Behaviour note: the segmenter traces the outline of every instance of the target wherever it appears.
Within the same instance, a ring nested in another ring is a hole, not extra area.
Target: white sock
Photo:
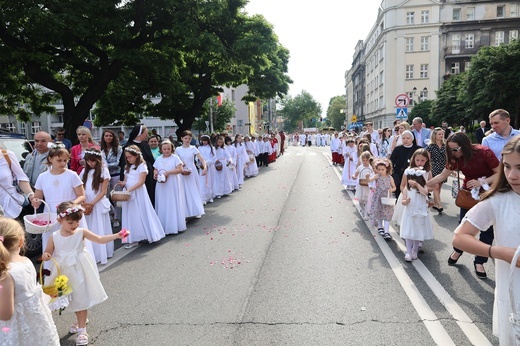
[[[411,255],[412,253],[413,245],[414,241],[409,239],[405,239],[406,248],[407,253]]]

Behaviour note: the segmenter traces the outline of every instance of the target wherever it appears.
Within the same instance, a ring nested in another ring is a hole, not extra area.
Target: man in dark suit
[[[475,132],[475,134],[476,140],[478,144],[482,144],[482,141],[485,136],[485,133],[490,129],[486,128],[486,121],[482,121],[480,122],[480,126]]]

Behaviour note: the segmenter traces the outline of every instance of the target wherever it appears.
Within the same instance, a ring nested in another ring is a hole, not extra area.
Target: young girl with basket
[[[213,203],[214,192],[213,191],[214,182],[216,171],[214,164],[216,160],[215,152],[210,140],[210,137],[206,135],[202,135],[200,139],[201,144],[198,149],[206,164],[205,166],[207,170],[206,174],[200,176],[201,195],[204,204],[208,203]],[[204,166],[202,166],[201,171]]]
[[[41,286],[36,281],[36,273],[34,265],[28,258],[20,255],[20,251],[24,244],[24,230],[18,222],[12,219],[0,217],[0,344],[10,346],[33,345],[60,346],[60,340],[47,302],[45,302]]]
[[[358,162],[358,157],[354,139],[352,137],[348,137],[345,144],[342,149],[342,151],[345,161],[343,169],[342,178],[342,185],[348,190],[354,190],[356,186],[356,180],[352,177],[355,173]]]
[[[424,240],[433,239],[433,229],[431,217],[428,210],[428,189],[425,187],[426,181],[425,177],[430,173],[419,167],[407,168],[403,174],[406,178],[407,186],[401,190],[402,204],[404,208],[401,220],[400,235],[405,241],[407,251],[405,255],[405,261],[410,262],[418,258],[419,247]]]
[[[96,266],[90,254],[85,251],[84,239],[101,244],[105,244],[116,239],[123,239],[127,234],[125,230],[112,235],[100,236],[86,229],[80,227],[80,221],[83,216],[83,208],[71,202],[64,202],[59,205],[57,210],[59,222],[61,229],[53,233],[49,240],[42,257],[43,261],[55,260],[51,273],[51,278],[57,277],[58,272],[68,278],[68,284],[72,289],[68,305],[65,311],[75,312],[77,320],[70,328],[69,333],[78,333],[76,340],[76,345],[88,345],[88,335],[86,331],[87,317],[87,310],[92,307],[106,300],[107,296],[99,278]]]
[[[370,161],[372,157],[371,153],[368,151],[364,151],[361,155],[360,159],[361,163],[356,169],[352,177],[353,179],[357,180],[356,191],[355,196],[358,200],[362,208],[363,212],[363,218],[368,221],[368,216],[367,203],[369,196],[370,189],[368,179],[365,178],[367,174],[371,175],[374,173]]]
[[[80,174],[80,178],[83,182],[86,196],[86,200],[82,205],[85,210],[84,214],[89,228],[99,236],[112,235],[112,228],[109,214],[111,207],[110,203],[107,197],[107,192],[110,179],[110,174],[108,168],[103,164],[102,160],[101,151],[95,148],[91,148],[84,151],[85,167]],[[113,257],[114,251],[114,242],[109,242],[105,244],[92,244],[93,252],[96,263],[106,264],[109,258]]]
[[[180,158],[174,154],[174,144],[168,140],[164,140],[160,145],[159,148],[162,155],[157,158],[154,164],[154,178],[157,180],[155,196],[155,209],[161,223],[166,234],[177,234],[186,230],[184,190],[181,181],[181,174],[183,170],[183,164]]]
[[[118,184],[126,189],[131,195],[129,200],[122,203],[122,229],[131,229],[132,231],[128,238],[128,244],[124,246],[127,249],[137,246],[139,241],[145,240],[151,243],[158,241],[165,237],[164,230],[158,217],[152,205],[145,183],[148,172],[147,165],[142,156],[139,148],[135,145],[126,146],[124,153],[126,161],[124,181],[120,181]]]
[[[215,182],[214,191],[216,198],[220,198],[225,195],[229,195],[233,190],[233,184],[231,175],[231,171],[227,167],[232,164],[231,156],[224,144],[224,137],[218,136],[215,150],[216,160],[216,166],[218,161],[221,166],[220,170],[217,169]]]
[[[184,191],[185,205],[186,209],[185,214],[187,218],[193,217],[200,218],[204,213],[204,208],[200,184],[199,174],[195,164],[195,158],[199,159],[199,161],[203,163],[202,175],[206,175],[207,169],[206,164],[198,149],[190,144],[193,137],[191,131],[186,130],[181,134],[182,146],[177,148],[176,149],[176,153],[183,163],[183,171],[181,179],[183,185]]]
[[[389,233],[390,220],[392,217],[394,209],[393,205],[383,203],[382,199],[384,198],[391,199],[391,193],[396,190],[396,186],[392,177],[392,163],[387,159],[378,159],[374,164],[376,174],[369,176],[367,173],[366,178],[370,181],[375,181],[376,185],[375,189],[372,195],[370,211],[370,215],[372,222],[377,228],[380,235],[387,241],[392,239],[392,237]]]
[[[229,153],[231,160],[227,166],[230,176],[232,183],[233,190],[239,190],[240,188],[236,171],[236,150],[232,143],[233,142],[231,137],[227,136],[224,141],[225,141],[225,148]],[[262,138],[259,139],[259,144],[262,143],[262,145],[258,147],[262,149],[259,153],[259,162],[263,162],[263,143]]]
[[[520,333],[520,260],[513,261],[515,253],[520,245],[520,234],[518,227],[520,220],[520,210],[518,206],[520,202],[520,136],[516,135],[504,146],[498,176],[492,185],[490,190],[485,193],[477,204],[466,213],[455,232],[453,247],[477,255],[495,259],[496,275],[495,300],[493,318],[493,333],[498,336],[500,345],[518,345]],[[474,237],[480,232],[490,232],[494,230],[495,234],[495,245],[487,244]]]

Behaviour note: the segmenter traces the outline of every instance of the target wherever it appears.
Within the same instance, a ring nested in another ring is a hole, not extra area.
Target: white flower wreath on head
[[[407,175],[423,176],[423,175],[427,172],[423,170],[423,167],[418,167],[414,168],[409,168],[405,169],[404,174]]]
[[[141,152],[132,148],[127,147],[126,149],[125,147],[125,151],[131,152],[138,155],[141,155]]]
[[[60,142],[48,142],[47,145],[48,149],[64,149],[66,148],[65,145]]]
[[[86,151],[85,149],[85,154],[88,154],[97,156],[101,157],[101,153],[96,151],[87,149]]]
[[[59,212],[59,217],[63,218],[64,217],[69,215],[73,213],[76,213],[80,211],[84,211],[85,209],[82,207],[78,205],[79,206],[76,206],[68,208],[64,211],[60,213]]]

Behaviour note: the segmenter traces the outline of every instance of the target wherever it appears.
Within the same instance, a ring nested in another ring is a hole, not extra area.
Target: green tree
[[[292,132],[299,128],[301,122],[304,127],[317,127],[317,122],[322,112],[321,109],[321,105],[316,101],[314,99],[311,94],[304,90],[300,94],[293,98],[289,97],[281,101],[281,108],[278,112],[284,119],[284,129],[288,132]]]
[[[450,76],[441,86],[437,93],[437,98],[434,102],[431,115],[431,121],[433,124],[440,125],[444,120],[449,124],[465,123],[464,124],[469,123],[470,114],[466,111],[465,102],[466,95],[465,90],[465,73]]]
[[[473,120],[479,120],[486,117],[493,109],[502,108],[507,110],[511,113],[512,126],[517,127],[519,123],[520,103],[520,40],[513,40],[512,43],[495,47],[482,47],[478,52],[471,60],[471,67],[467,73],[466,88],[466,106]]]
[[[338,130],[344,125],[345,117],[345,113],[342,113],[342,111],[346,106],[346,98],[345,94],[340,96],[336,96],[330,99],[329,104],[327,111],[327,118],[330,122],[331,126]]]
[[[423,100],[415,105],[412,109],[410,113],[408,115],[408,121],[411,125],[412,119],[416,117],[420,117],[423,121],[423,122],[429,126],[431,125],[431,120],[430,115],[432,111],[433,105],[433,101],[431,100]]]

